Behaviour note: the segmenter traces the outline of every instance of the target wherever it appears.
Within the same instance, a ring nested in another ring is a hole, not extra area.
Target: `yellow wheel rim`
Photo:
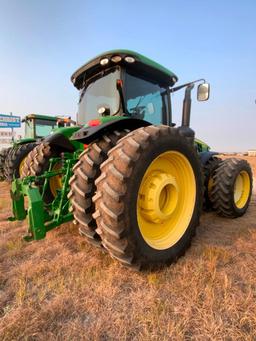
[[[49,182],[50,190],[53,196],[56,197],[57,193],[57,190],[60,190],[62,187],[62,175],[56,175],[56,176],[49,178]],[[52,167],[52,171],[56,171],[62,168],[62,164],[59,162],[53,165],[55,166]]]
[[[250,179],[249,174],[245,171],[241,171],[238,175],[235,182],[234,187],[234,200],[235,204],[239,209],[243,208],[246,204],[248,200],[250,193]]]
[[[176,151],[170,151],[161,154],[150,164],[142,180],[139,190],[137,202],[137,217],[139,228],[143,238],[149,246],[155,249],[160,250],[168,249],[179,241],[188,227],[192,217],[195,205],[196,195],[196,183],[194,173],[190,163],[184,155]]]
[[[23,168],[25,164],[26,157],[24,157],[21,161],[19,167],[19,176],[21,176]]]

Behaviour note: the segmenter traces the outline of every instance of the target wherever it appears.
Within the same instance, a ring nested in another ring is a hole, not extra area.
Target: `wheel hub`
[[[162,171],[154,171],[149,174],[140,191],[139,196],[139,205],[142,214],[145,219],[150,222],[157,224],[162,223],[169,219],[173,212],[174,212],[178,202],[178,196],[179,192],[177,183],[174,176],[171,175]]]

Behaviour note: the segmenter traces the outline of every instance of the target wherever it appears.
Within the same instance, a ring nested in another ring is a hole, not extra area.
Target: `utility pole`
[[[12,138],[12,142],[14,142],[14,133],[13,135],[14,131],[14,129],[12,126],[11,130]],[[13,115],[11,111],[10,114],[11,117]]]

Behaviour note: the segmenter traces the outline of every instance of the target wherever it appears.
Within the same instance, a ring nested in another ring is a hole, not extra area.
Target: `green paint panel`
[[[24,139],[17,140],[14,142],[14,146],[16,145],[20,145],[28,143],[36,142],[36,139],[30,138],[22,138]]]

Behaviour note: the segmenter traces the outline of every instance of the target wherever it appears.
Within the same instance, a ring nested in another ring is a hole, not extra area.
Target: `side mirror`
[[[200,101],[205,101],[209,99],[210,91],[210,84],[208,83],[205,83],[198,85],[197,92],[197,100]]]

